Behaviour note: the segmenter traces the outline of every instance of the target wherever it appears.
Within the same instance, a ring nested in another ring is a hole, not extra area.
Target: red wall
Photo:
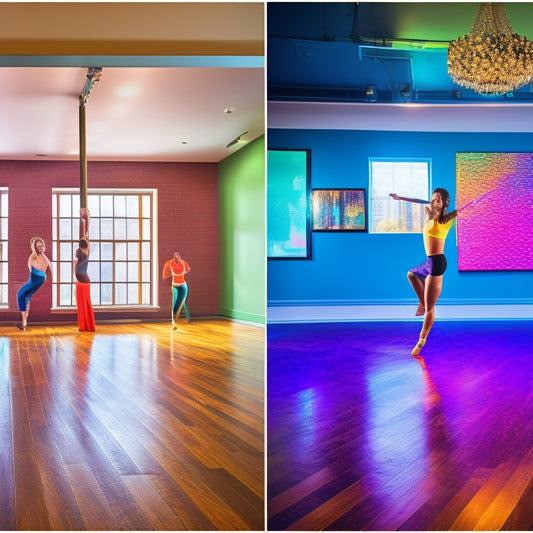
[[[159,296],[160,309],[156,312],[95,312],[96,320],[125,318],[170,319],[171,309],[170,280],[161,280],[161,273],[164,262],[171,258],[177,249],[192,268],[187,277],[189,288],[188,305],[192,316],[216,315],[218,311],[219,277],[219,229],[217,167],[216,163],[140,163],[118,162],[88,162],[88,188],[158,188],[159,270],[160,281]],[[48,247],[47,255],[51,259],[52,228],[51,215],[52,187],[79,187],[79,162],[0,161],[0,186],[9,187],[9,309],[0,310],[0,322],[11,322],[20,320],[16,299],[17,290],[28,280],[27,260],[30,253],[29,241],[32,236],[41,235]],[[52,289],[49,279],[32,298],[28,322],[59,321],[76,321],[76,313],[51,313]]]

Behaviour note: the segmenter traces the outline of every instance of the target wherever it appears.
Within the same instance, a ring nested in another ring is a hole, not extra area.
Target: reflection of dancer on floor
[[[52,276],[52,267],[50,262],[45,253],[45,244],[43,239],[39,237],[33,237],[30,241],[30,245],[32,252],[28,259],[28,268],[30,272],[30,276],[28,282],[21,287],[17,294],[18,305],[22,318],[22,323],[16,327],[24,331],[27,325],[27,320],[29,312],[31,296],[40,288],[46,279],[46,273],[49,268],[51,278]]]
[[[457,215],[457,210],[447,213],[450,200],[448,190],[441,188],[436,188],[432,194],[430,202],[402,197],[392,194],[393,199],[421,203],[430,203],[430,207],[426,206],[425,210],[429,217],[423,227],[423,241],[427,258],[424,263],[410,269],[407,276],[419,300],[416,316],[425,316],[418,343],[412,351],[413,356],[418,355],[425,344],[427,336],[434,322],[435,314],[435,305],[441,293],[444,273],[448,264],[444,252],[445,239],[452,224]]]
[[[186,304],[186,300],[188,292],[188,287],[184,277],[191,269],[185,260],[181,259],[179,252],[174,252],[174,258],[165,263],[162,274],[163,278],[168,278],[172,277],[172,290],[173,296],[172,319],[173,328],[177,329],[176,322],[180,315],[181,310]],[[186,312],[187,319],[189,319],[188,310]]]
[[[78,327],[79,331],[86,331],[95,332],[95,326],[94,313],[90,296],[90,279],[87,272],[89,257],[89,211],[85,208],[80,208],[80,234],[79,247],[76,251],[75,256],[74,267],[76,279],[76,295],[78,318]]]

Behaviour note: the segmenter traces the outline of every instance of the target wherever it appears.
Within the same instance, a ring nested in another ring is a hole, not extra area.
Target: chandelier
[[[533,75],[533,42],[524,37],[514,33],[502,3],[481,3],[479,11],[473,24],[470,33],[449,43],[448,52],[448,73],[456,84],[473,90],[478,93],[485,94],[504,94],[521,87],[532,81]]]

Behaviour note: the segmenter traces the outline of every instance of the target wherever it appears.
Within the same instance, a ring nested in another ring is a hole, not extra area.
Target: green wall
[[[265,274],[266,255],[265,250],[265,139],[263,135],[219,163],[218,171],[220,225],[220,278],[219,315],[256,323],[265,324],[266,303]]]

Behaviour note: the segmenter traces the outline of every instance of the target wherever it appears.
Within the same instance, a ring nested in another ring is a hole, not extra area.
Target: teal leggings
[[[185,304],[188,292],[188,287],[186,283],[180,286],[172,286],[173,298],[173,306],[172,313],[173,321],[179,318],[180,313]],[[188,315],[188,311],[187,309],[186,315]]]

